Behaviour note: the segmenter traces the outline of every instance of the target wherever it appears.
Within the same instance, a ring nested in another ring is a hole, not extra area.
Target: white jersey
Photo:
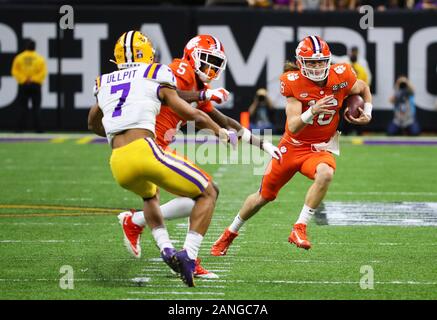
[[[110,145],[113,138],[116,134],[128,129],[139,128],[150,130],[151,132],[155,133],[156,116],[160,113],[161,102],[158,95],[161,87],[167,87],[176,88],[175,78],[170,68],[166,65],[156,64],[145,64],[138,67],[134,67],[116,71],[108,74],[104,74],[96,79],[96,84],[94,89],[94,93],[98,100],[98,104],[104,115],[102,121]]]

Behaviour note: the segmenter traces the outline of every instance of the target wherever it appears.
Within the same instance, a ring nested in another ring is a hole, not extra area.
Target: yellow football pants
[[[164,151],[150,138],[136,140],[122,147],[113,150],[110,160],[110,164],[113,176],[120,186],[137,194],[145,199],[153,197],[156,194],[158,186],[173,194],[180,196],[194,198],[201,194],[208,185],[209,181],[208,177],[198,168],[193,164],[185,159]]]

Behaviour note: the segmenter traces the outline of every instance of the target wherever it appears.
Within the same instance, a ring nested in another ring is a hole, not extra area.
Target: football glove
[[[217,89],[210,89],[202,90],[200,93],[200,100],[205,101],[213,101],[219,104],[223,103],[227,101],[229,96],[229,91],[223,88],[219,88]]]
[[[262,149],[269,154],[274,158],[280,161],[281,161],[282,157],[282,154],[278,148],[267,141],[263,141]]]

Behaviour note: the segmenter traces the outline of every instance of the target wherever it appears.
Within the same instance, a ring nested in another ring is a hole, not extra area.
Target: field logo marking
[[[362,274],[363,275],[360,280],[360,288],[364,290],[370,289],[373,290],[374,288],[374,271],[371,265],[362,265],[360,269],[360,274]]]
[[[318,224],[339,225],[361,225],[408,226],[437,226],[437,202],[409,202],[405,201],[401,202],[354,202],[328,201],[322,203],[317,210],[315,217]]]
[[[73,290],[74,288],[74,271],[72,266],[68,265],[64,265],[59,269],[60,274],[65,274],[60,278],[59,283],[59,285],[62,290]]]

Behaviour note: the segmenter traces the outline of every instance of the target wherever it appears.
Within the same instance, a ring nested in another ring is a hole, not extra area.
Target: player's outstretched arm
[[[258,147],[269,154],[274,158],[279,160],[282,156],[282,155],[277,147],[272,145],[271,142],[263,140],[258,137],[251,134],[250,130],[243,127],[235,120],[225,115],[220,111],[214,108],[211,112],[208,112],[208,115],[217,123],[222,127],[233,130],[238,132],[238,137],[243,140],[243,141]]]
[[[214,122],[207,114],[197,109],[193,108],[186,102],[179,97],[176,90],[166,87],[162,87],[159,93],[160,99],[164,102],[183,119],[187,121],[195,121],[196,125],[202,128],[206,128],[210,129],[218,136],[223,135],[223,130],[227,131]]]
[[[88,119],[88,130],[89,130],[100,136],[105,137],[106,137],[106,133],[102,123],[103,114],[101,110],[98,105],[99,104],[95,104],[90,110],[89,112]]]
[[[372,115],[372,108],[373,110],[372,101],[372,97],[369,86],[363,81],[358,79],[350,90],[349,95],[359,94],[363,98],[364,102],[364,109],[359,108],[360,112],[360,116],[358,118],[348,117],[344,117],[347,121],[353,124],[362,125],[366,125],[371,121]]]
[[[178,95],[184,100],[190,103],[194,102],[203,101],[201,102],[209,101],[213,101],[219,104],[223,103],[227,101],[229,97],[229,92],[224,88],[210,89],[209,88],[199,91],[189,91],[181,90],[177,89]]]

